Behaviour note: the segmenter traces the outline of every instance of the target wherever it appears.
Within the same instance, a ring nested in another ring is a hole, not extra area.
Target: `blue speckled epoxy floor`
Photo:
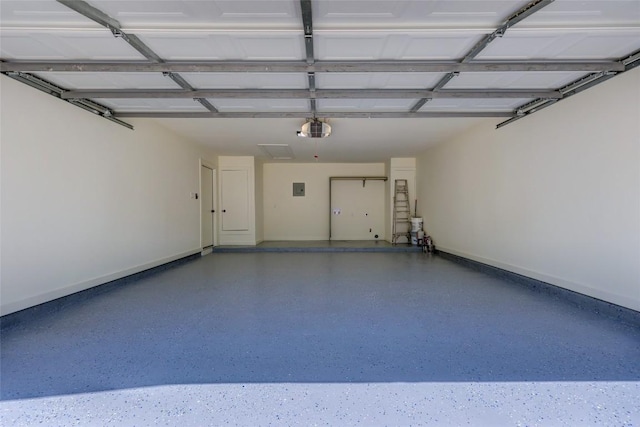
[[[214,254],[105,293],[52,314],[23,322],[2,331],[0,359],[1,386],[0,421],[2,425],[222,425],[301,425],[640,425],[640,328],[575,307],[565,301],[460,266],[438,257],[417,253],[250,253],[246,254]]]

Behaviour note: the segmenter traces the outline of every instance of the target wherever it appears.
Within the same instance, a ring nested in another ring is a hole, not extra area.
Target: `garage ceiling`
[[[265,155],[256,144],[289,144],[297,161],[311,160],[316,152],[323,161],[380,161],[392,156],[411,156],[483,120],[504,126],[636,66],[640,60],[640,2],[636,0],[547,0],[525,1],[476,0],[221,0],[181,1],[47,0],[25,1],[1,0],[0,4],[1,72],[123,125],[151,119],[223,154]],[[330,139],[301,141],[295,134],[306,118],[326,119],[334,129]]]

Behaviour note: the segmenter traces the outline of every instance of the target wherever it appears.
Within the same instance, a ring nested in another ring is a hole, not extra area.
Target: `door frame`
[[[213,222],[212,227],[212,247],[218,246],[218,230],[217,187],[217,173],[216,166],[211,162],[204,159],[200,158],[198,167],[199,185],[200,198],[199,209],[199,236],[202,255],[205,255],[212,252],[212,248],[210,247],[204,250],[202,236],[202,212],[203,194],[202,190],[203,186],[202,179],[202,168],[205,167],[212,170],[212,207],[214,211],[212,218]]]

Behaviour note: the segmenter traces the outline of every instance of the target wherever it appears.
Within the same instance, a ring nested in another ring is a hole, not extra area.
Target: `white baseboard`
[[[37,305],[103,284],[165,264],[191,255],[201,252],[201,249],[196,249],[132,267],[131,268],[88,280],[66,286],[17,301],[12,302],[0,305],[0,315],[2,316]]]
[[[251,246],[256,245],[256,239],[254,235],[246,233],[236,233],[238,234],[231,233],[219,235],[218,241],[220,246],[235,245]]]
[[[264,238],[264,241],[270,242],[271,241],[329,241],[330,239],[326,235],[322,236],[312,235],[281,236],[280,236],[269,236]],[[390,240],[383,237],[377,239],[373,238],[364,238],[360,237],[351,239],[349,238],[339,239],[342,240],[367,241],[383,241],[390,242]],[[336,240],[338,239],[332,238],[331,240]]]
[[[268,236],[265,236],[264,241],[325,241],[329,239],[326,235],[322,236],[310,235],[297,235],[293,236],[277,235],[272,235]]]
[[[574,282],[564,279],[510,264],[445,247],[438,246],[437,250],[455,255],[495,267],[524,276],[529,277],[547,283],[589,296],[621,306],[635,310],[640,312],[640,299],[635,299],[632,297],[627,297],[612,293],[583,284]]]

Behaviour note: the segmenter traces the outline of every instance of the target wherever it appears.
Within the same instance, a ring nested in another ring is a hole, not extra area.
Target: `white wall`
[[[106,120],[3,76],[1,80],[1,151],[2,157],[1,180],[1,313],[6,314],[200,251],[199,200],[191,199],[190,192],[199,192],[199,158],[211,154],[150,121],[130,121],[135,127],[135,132]]]
[[[640,311],[640,69],[627,73],[498,130],[493,129],[496,122],[479,125],[453,140],[430,149],[418,158],[419,208],[425,218],[425,230],[433,236],[437,248],[515,272]]]
[[[356,164],[340,163],[265,163],[263,172],[264,222],[264,240],[327,240],[329,236],[329,221],[330,217],[329,196],[329,177],[334,176],[385,176],[385,163]],[[304,182],[306,193],[305,197],[292,197],[292,186],[293,182]]]

